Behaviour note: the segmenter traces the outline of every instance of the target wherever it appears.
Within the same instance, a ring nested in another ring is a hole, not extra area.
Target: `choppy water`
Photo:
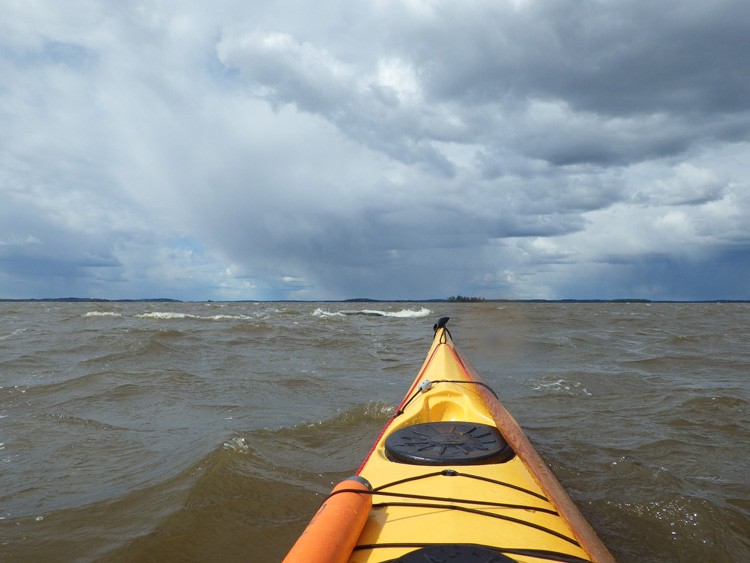
[[[522,426],[617,559],[622,562],[745,562],[750,556],[750,304],[559,304],[527,303],[435,304],[0,303],[0,561],[280,561],[334,483],[354,472],[419,368],[430,345],[433,321],[447,314],[455,341]]]

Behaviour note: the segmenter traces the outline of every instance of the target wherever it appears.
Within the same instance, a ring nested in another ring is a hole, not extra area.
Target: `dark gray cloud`
[[[602,257],[602,267],[594,266],[588,270],[592,277],[583,276],[574,282],[570,279],[564,286],[566,294],[574,298],[585,298],[596,286],[602,299],[633,296],[658,300],[703,300],[726,299],[728,295],[736,294],[736,288],[750,273],[750,254],[746,248],[726,248],[704,260],[664,253],[651,253],[637,256],[627,255]],[[608,289],[603,291],[604,283]]]
[[[65,7],[50,0],[30,5],[14,4],[0,22],[0,253],[0,296],[86,295],[119,297],[166,296],[186,299],[259,298],[431,297],[474,292],[489,297],[599,297],[750,298],[744,279],[750,242],[749,136],[750,130],[750,4],[737,0],[690,5],[680,2],[479,1],[468,5],[439,1],[322,2],[313,6],[293,0],[256,4],[238,1],[120,4],[94,1]]]
[[[707,5],[690,5],[677,1],[654,3],[635,1],[611,3],[583,3],[571,0],[560,2],[528,2],[519,10],[513,10],[504,2],[475,11],[459,6],[445,10],[442,16],[419,31],[417,58],[434,96],[445,99],[466,98],[476,103],[494,104],[509,99],[565,100],[574,111],[592,112],[609,116],[701,113],[705,114],[747,112],[750,87],[747,58],[743,55],[750,46],[747,30],[750,8],[738,2],[718,2]],[[472,31],[468,33],[449,33],[462,28]]]
[[[491,149],[512,147],[527,157],[542,159],[558,166],[580,163],[616,165],[681,154],[699,142],[746,140],[750,126],[750,62],[744,54],[750,49],[749,8],[727,1],[700,8],[677,2],[650,4],[640,1],[600,4],[571,2],[522,2],[520,10],[507,3],[480,4],[469,7],[439,3],[427,18],[407,17],[397,8],[383,16],[379,31],[386,25],[393,30],[381,37],[370,31],[364,38],[381,60],[352,60],[334,39],[318,45],[279,31],[237,31],[224,35],[218,49],[223,63],[242,69],[250,83],[272,103],[289,103],[330,120],[349,136],[406,163],[422,160],[429,166],[451,173],[430,143],[480,141]],[[401,92],[382,80],[390,62],[392,75],[401,71]]]

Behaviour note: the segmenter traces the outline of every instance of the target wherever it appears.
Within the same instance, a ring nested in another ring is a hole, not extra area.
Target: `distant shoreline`
[[[225,300],[185,301],[167,298],[119,299],[89,298],[66,297],[64,298],[26,298],[20,299],[0,298],[0,303],[31,302],[53,303],[57,302],[66,303],[452,303],[469,303],[475,305],[485,303],[634,303],[750,303],[748,299],[676,300],[654,300],[634,298],[604,299],[559,299],[555,300],[541,299],[484,299],[476,302],[452,301],[448,299],[401,299],[385,300],[362,298],[335,300],[256,300],[252,299],[238,300]]]

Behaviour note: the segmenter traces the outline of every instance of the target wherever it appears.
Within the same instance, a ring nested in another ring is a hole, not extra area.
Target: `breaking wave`
[[[149,312],[135,315],[136,318],[147,319],[167,320],[180,319],[213,320],[251,320],[254,318],[244,315],[223,315],[203,316],[183,313],[171,312]]]
[[[102,311],[91,311],[82,315],[82,317],[121,317],[122,314],[109,311],[106,312]]]
[[[423,306],[420,310],[410,309],[404,309],[397,311],[389,311],[368,309],[360,310],[327,311],[321,308],[316,309],[313,313],[314,316],[325,317],[369,316],[378,317],[409,318],[422,318],[432,314],[431,310]]]

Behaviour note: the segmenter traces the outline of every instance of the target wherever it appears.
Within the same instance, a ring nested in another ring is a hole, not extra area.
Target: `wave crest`
[[[136,318],[147,319],[165,320],[184,319],[207,320],[253,320],[253,318],[245,315],[223,315],[203,316],[185,313],[169,312],[149,312],[135,315]]]
[[[316,309],[313,313],[314,316],[325,317],[369,316],[381,317],[404,318],[422,318],[431,315],[432,311],[425,307],[423,307],[418,310],[412,309],[404,309],[397,311],[388,311],[371,309],[355,310],[327,311],[321,308]]]
[[[117,313],[110,311],[91,311],[82,315],[82,317],[122,317],[121,313]]]

